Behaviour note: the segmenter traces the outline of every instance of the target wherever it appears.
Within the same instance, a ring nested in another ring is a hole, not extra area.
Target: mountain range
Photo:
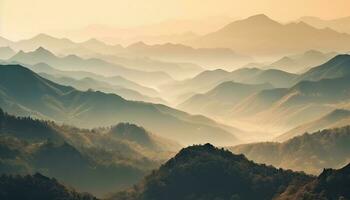
[[[330,28],[337,31],[342,33],[346,33],[350,34],[350,17],[346,17],[328,20],[321,19],[317,17],[305,16],[306,17],[302,17],[297,21],[302,21],[313,26],[317,28]]]
[[[56,69],[44,63],[39,63],[34,65],[30,65],[26,64],[25,66],[30,69],[37,73],[42,74],[48,74],[53,76],[66,77],[72,78],[75,79],[81,79],[90,78],[98,81],[105,82],[115,87],[125,88],[136,91],[146,96],[159,97],[159,93],[154,89],[147,87],[141,85],[137,83],[120,76],[104,76],[89,72],[83,71],[65,71]]]
[[[292,23],[286,24],[282,24],[269,18],[266,15],[260,14],[241,20],[235,21],[218,30],[186,43],[196,47],[214,48],[212,47],[231,48],[238,52],[249,55],[276,55],[296,53],[309,50],[310,49],[317,49],[323,51],[347,51],[350,43],[350,35],[337,32],[329,28],[318,29],[303,22]]]
[[[38,199],[52,199],[87,200],[98,200],[91,195],[84,193],[79,193],[72,189],[63,185],[53,178],[49,178],[42,175],[42,174],[37,173],[33,175],[20,176],[4,175],[0,175],[0,199],[19,199],[23,200]]]
[[[260,199],[272,200],[270,199],[282,200],[293,199],[291,200],[323,199],[327,200],[336,199],[346,199],[350,197],[347,187],[350,183],[349,175],[350,166],[348,165],[338,170],[326,169],[317,177],[306,175],[302,173],[297,173],[290,170],[277,169],[273,167],[255,163],[248,160],[245,156],[233,154],[225,150],[216,148],[208,144],[204,145],[192,146],[182,150],[173,158],[168,161],[157,170],[148,175],[143,181],[128,190],[113,195],[110,199],[115,200],[131,200],[189,199],[187,200],[198,199],[208,200],[213,199],[238,199],[253,200]]]
[[[16,52],[14,50],[9,47],[0,47],[0,59],[4,60],[8,59],[16,54]]]
[[[12,116],[5,113],[0,108],[0,174],[30,174],[38,172],[48,176],[53,177],[82,191],[88,191],[96,195],[101,195],[129,186],[137,181],[151,169],[159,165],[163,160],[167,159],[181,147],[178,144],[150,133],[143,128],[132,124],[121,123],[109,128],[97,128],[93,130],[81,129],[74,127],[58,125],[52,122],[35,120],[28,117],[24,118]]]
[[[317,174],[321,173],[324,168],[339,168],[349,163],[350,159],[350,149],[349,145],[350,139],[350,126],[345,126],[347,127],[332,129],[328,129],[310,134],[304,134],[288,140],[282,143],[266,142],[240,145],[230,148],[231,152],[244,154],[247,158],[259,163],[263,163],[286,169],[291,169],[297,171],[303,171],[307,173]]]
[[[148,45],[143,42],[140,42],[129,45],[126,50],[129,54],[144,57],[149,57],[167,61],[176,62],[183,62],[194,63],[203,67],[208,68],[214,69],[219,68],[234,69],[238,68],[236,66],[249,61],[252,61],[252,58],[247,56],[241,55],[228,48],[219,48],[215,47],[211,48],[195,48],[181,44],[175,44],[169,43],[154,45]]]
[[[314,50],[310,50],[306,52],[305,53],[287,56],[285,56],[282,58],[268,65],[275,69],[279,69],[284,71],[296,73],[303,73],[312,67],[317,66],[318,66],[325,63],[329,60],[337,55],[337,53],[333,52],[329,53],[325,53],[318,51]]]
[[[233,134],[239,134],[241,130],[219,124],[214,121],[204,117],[198,116],[193,116],[181,111],[159,104],[154,104],[143,102],[128,101],[115,94],[108,94],[96,91],[79,91],[71,87],[63,86],[47,80],[41,77],[24,67],[17,65],[0,66],[0,77],[1,93],[0,104],[3,109],[10,113],[22,116],[26,116],[30,115],[46,119],[52,119],[56,121],[75,125],[81,127],[86,127],[90,128],[102,126],[108,126],[121,122],[129,122],[138,124],[164,137],[173,139],[182,144],[201,143],[209,141],[221,145],[239,142]]]
[[[157,98],[143,95],[137,91],[119,86],[115,86],[110,84],[107,82],[96,80],[92,78],[88,77],[81,79],[76,79],[64,76],[51,75],[43,73],[39,73],[40,76],[45,78],[56,83],[68,86],[71,86],[79,90],[85,91],[90,89],[92,90],[101,91],[107,93],[113,93],[118,95],[128,100],[141,101],[166,104],[166,102],[160,98]]]
[[[181,81],[177,81],[162,85],[160,88],[163,93],[174,97],[189,94],[187,99],[194,95],[197,93],[204,93],[214,88],[223,82],[232,81],[240,83],[251,84],[263,84],[268,83],[275,87],[288,87],[292,85],[297,75],[279,70],[273,69],[269,69],[265,70],[256,68],[241,68],[230,72],[221,69],[213,70],[208,70],[203,72],[192,78]],[[185,100],[183,100],[179,103],[181,103]]]
[[[130,61],[136,68],[149,68],[149,58],[161,68],[162,68],[162,61],[165,67],[160,71],[165,71],[168,69],[167,65],[176,65],[182,68],[188,69],[190,74],[195,64],[198,71],[198,66],[202,66],[214,68],[225,66],[230,69],[237,68],[236,65],[240,65],[245,62],[253,60],[249,56],[241,55],[228,48],[195,48],[181,44],[169,43],[154,45],[149,45],[142,42],[137,42],[124,47],[117,45],[109,45],[95,39],[91,39],[81,43],[74,42],[71,40],[64,38],[57,38],[44,34],[40,34],[32,38],[15,42],[10,41],[5,39],[0,41],[0,46],[9,47],[17,51],[33,51],[41,47],[50,50],[55,54],[65,56],[74,55],[86,58],[95,58],[97,57],[106,58],[110,61],[117,62],[116,65],[122,65],[126,62],[130,64]]]
[[[86,59],[73,55],[63,57],[59,57],[47,50],[41,47],[40,47],[32,52],[25,52],[21,51],[19,52],[8,60],[10,62],[18,62],[26,64],[34,65],[40,63],[45,63],[56,68],[60,70],[81,71],[87,71],[106,76],[124,76],[131,80],[135,82],[139,82],[145,85],[157,86],[159,84],[167,82],[173,79],[167,74],[163,72],[148,72],[135,70],[131,69],[121,66],[117,65],[98,59]]]
[[[320,118],[310,122],[307,122],[288,131],[284,133],[277,137],[276,138],[277,141],[285,141],[299,135],[306,133],[311,133],[320,130],[334,128],[338,127],[342,127],[350,124],[350,112],[349,110],[341,109],[337,109],[321,117]]]
[[[235,116],[246,116],[253,117],[263,124],[269,124],[280,127],[284,126],[289,129],[302,124],[308,121],[314,120],[338,107],[343,103],[348,101],[349,81],[349,77],[342,77],[344,78],[330,79],[324,79],[315,82],[307,81],[303,81],[288,89],[274,89],[266,91],[262,91],[252,96],[238,104],[230,111]]]
[[[191,113],[200,113],[209,116],[213,116],[218,117],[226,115],[225,111],[232,108],[238,103],[249,96],[260,91],[273,88],[270,83],[256,84],[249,84],[239,83],[228,81],[220,84],[213,89],[207,92],[202,94],[198,94],[194,95],[179,105],[178,108],[185,110]]]

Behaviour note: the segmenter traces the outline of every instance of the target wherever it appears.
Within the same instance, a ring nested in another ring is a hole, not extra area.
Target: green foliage
[[[134,137],[139,135],[150,138],[153,142],[151,135],[142,128],[134,125],[128,124],[121,125],[127,130],[124,134],[130,134],[132,137],[119,137],[110,135],[111,128],[103,128],[91,130],[81,129],[68,126],[60,126],[48,121],[35,120],[28,117],[15,117],[7,114],[0,110],[0,174],[28,174],[39,172],[50,177],[54,177],[79,189],[100,195],[131,185],[141,179],[149,169],[158,166],[159,162],[152,159],[150,155],[157,155],[157,150],[142,146],[143,144],[135,146]],[[165,157],[170,156],[170,153],[162,155],[158,155]],[[142,149],[149,153],[141,154]],[[155,145],[159,144],[154,141]]]
[[[329,169],[325,169],[319,177],[306,185],[300,188],[296,191],[288,190],[276,200],[311,200],[315,199],[320,200],[346,200],[350,199],[350,163],[348,165],[338,170]]]
[[[303,171],[317,175],[325,168],[339,168],[345,165],[350,159],[350,126],[333,129],[328,129],[310,134],[306,134],[291,139],[282,143],[271,143],[273,142],[251,144],[241,145],[231,148],[232,152],[237,153],[241,153],[245,155],[256,162],[270,164],[275,166],[298,171]]]
[[[247,160],[243,155],[235,155],[225,150],[216,148],[208,144],[201,146],[193,146],[182,150],[173,158],[166,163],[158,170],[146,177],[144,181],[130,190],[116,195],[111,199],[126,200],[164,200],[162,199],[173,200],[183,199],[187,200],[238,199],[254,199],[268,200],[280,193],[292,183],[305,183],[313,179],[306,175],[283,170],[263,165],[259,165]]]
[[[79,193],[62,185],[54,179],[48,178],[40,174],[36,174],[32,176],[20,176],[4,175],[0,176],[0,199],[5,200],[68,200],[98,200],[91,195],[83,193]]]

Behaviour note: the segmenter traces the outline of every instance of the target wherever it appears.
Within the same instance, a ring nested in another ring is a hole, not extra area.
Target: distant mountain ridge
[[[275,138],[276,141],[285,141],[296,136],[306,133],[309,133],[314,132],[320,130],[333,128],[347,126],[345,125],[350,125],[350,112],[349,110],[341,109],[337,109],[333,111],[329,113],[328,113],[320,118],[310,122],[305,123],[290,130]]]
[[[134,138],[121,138],[115,137],[111,138],[103,134],[103,130],[99,129],[94,131],[79,129],[74,127],[60,126],[52,122],[35,120],[28,117],[24,118],[12,116],[5,113],[0,109],[0,174],[31,174],[36,172],[40,172],[48,176],[52,176],[65,183],[72,185],[80,190],[87,191],[100,195],[122,187],[128,186],[138,180],[151,168],[158,165],[159,161],[150,155],[157,154],[160,158],[170,156],[161,155],[166,151],[172,151],[171,142],[160,149],[155,147],[162,144],[156,141],[162,141],[159,137],[155,141],[155,137],[145,132],[144,135],[148,135],[151,141],[154,141],[153,146],[145,146],[133,144]],[[99,141],[105,137],[108,138],[110,146],[99,146]],[[136,167],[142,163],[143,168]],[[137,135],[137,129],[132,132]],[[163,141],[163,145],[168,142]],[[142,147],[142,151],[137,149]],[[103,157],[108,155],[108,159]],[[125,124],[125,127],[130,126]]]
[[[194,95],[177,106],[184,110],[194,113],[201,113],[210,116],[215,116],[217,117],[224,116],[228,113],[224,113],[228,110],[244,99],[253,94],[262,90],[274,88],[271,84],[267,83],[259,84],[249,84],[237,83],[232,81],[228,81],[220,84],[213,89],[207,92],[202,94],[198,94]]]
[[[154,86],[158,84],[164,83],[172,80],[172,78],[167,74],[163,72],[148,72],[131,69],[122,66],[109,63],[103,60],[97,59],[86,59],[79,57],[75,55],[71,55],[63,57],[59,57],[43,47],[40,47],[34,51],[30,52],[25,52],[21,51],[9,59],[8,61],[14,62],[18,62],[26,64],[34,65],[40,63],[45,63],[56,68],[60,70],[81,71],[87,71],[107,76],[114,76],[118,75],[127,77],[127,78],[136,82],[140,82],[146,85],[150,85]]]
[[[164,137],[173,139],[183,144],[194,143],[199,143],[207,141],[220,144],[233,143],[238,142],[235,136],[231,134],[226,127],[209,119],[204,117],[200,118],[159,104],[155,104],[140,102],[128,101],[116,95],[92,91],[79,91],[71,87],[63,86],[44,79],[33,72],[21,66],[15,65],[11,66],[0,66],[0,77],[1,92],[0,105],[8,112],[25,116],[31,115],[36,112],[42,118],[49,119],[82,127],[90,127],[108,126],[121,122],[129,122],[138,124]],[[16,81],[21,79],[21,83]],[[231,128],[234,130],[239,132],[239,130]]]
[[[314,50],[310,50],[308,51],[303,53],[289,56],[285,56],[282,58],[268,65],[273,68],[283,70],[289,72],[299,73],[303,73],[312,67],[321,65],[321,64],[325,63],[331,59],[332,58],[336,56],[336,53],[325,53],[318,51]]]
[[[350,148],[348,144],[350,140],[350,126],[344,126],[346,127],[331,129],[327,129],[309,134],[300,133],[300,135],[292,138],[282,143],[270,142],[264,142],[240,145],[230,148],[231,151],[235,153],[239,153],[243,154],[252,160],[259,163],[263,163],[297,171],[304,171],[308,173],[317,174],[321,173],[324,168],[339,168],[349,163],[350,159]]]
[[[194,66],[184,65],[180,63],[192,63],[198,66],[215,67],[226,66],[231,67],[253,59],[248,56],[241,55],[228,48],[195,48],[181,44],[168,43],[153,45],[149,45],[143,42],[137,42],[125,47],[118,45],[109,45],[95,39],[88,40],[81,43],[74,42],[66,38],[57,38],[44,34],[40,34],[32,38],[15,42],[10,41],[6,42],[0,42],[0,46],[9,46],[17,51],[21,50],[26,51],[33,51],[41,47],[52,51],[56,54],[65,56],[73,54],[81,57],[94,58],[99,57],[98,55],[110,56],[112,55],[122,57],[131,61],[138,61],[133,59],[137,59],[147,63],[147,59],[144,59],[145,57],[164,62],[172,62],[172,64],[179,65],[190,70]],[[125,63],[125,59],[124,61],[115,63],[118,65]],[[113,60],[117,61],[118,59]]]
[[[350,16],[346,17],[339,18],[335,19],[328,20],[324,20],[317,17],[305,16],[306,17],[302,17],[297,21],[302,21],[308,24],[317,28],[330,28],[337,31],[342,33],[346,33],[350,34]]]
[[[302,51],[306,51],[310,49],[316,49],[324,51],[343,51],[348,50],[347,46],[350,44],[350,35],[337,32],[329,28],[323,29],[317,29],[303,22],[285,24],[281,24],[271,19],[265,15],[261,14],[259,15],[255,15],[242,20],[235,21],[216,31],[203,36],[188,43],[193,46],[210,48],[214,47],[231,48],[236,51],[251,55],[277,55],[295,53]]]

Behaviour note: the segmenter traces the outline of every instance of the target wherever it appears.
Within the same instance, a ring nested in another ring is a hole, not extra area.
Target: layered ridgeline
[[[142,42],[138,42],[131,45],[125,48],[128,54],[140,57],[149,57],[167,61],[178,62],[180,61],[194,63],[207,68],[219,68],[223,67],[229,69],[235,69],[237,65],[241,65],[247,62],[252,61],[252,58],[242,55],[237,54],[234,49],[213,47],[211,48],[195,48],[181,44],[171,44],[171,43],[152,45],[148,45]]]
[[[252,200],[260,199],[264,200],[309,199],[323,199],[327,200],[338,199],[348,199],[350,196],[348,189],[350,183],[349,174],[350,176],[349,166],[339,170],[326,170],[318,177],[309,176],[302,173],[293,172],[289,170],[277,169],[271,166],[260,165],[248,160],[242,155],[235,155],[225,150],[216,148],[208,144],[201,146],[192,146],[182,150],[173,158],[146,177],[143,181],[127,191],[119,193],[109,198],[115,200],[163,200],[165,199],[174,200],[185,199],[192,200],[204,199],[202,200],[222,199],[239,200],[237,199]]]
[[[109,45],[95,39],[92,39],[81,43],[77,43],[65,38],[57,38],[44,34],[40,34],[32,38],[15,42],[4,39],[4,41],[0,41],[0,46],[8,46],[16,50],[32,51],[40,47],[48,49],[58,55],[70,55],[72,54],[84,57],[95,58],[100,58],[114,64],[128,66],[134,69],[138,69],[142,71],[163,71],[169,73],[173,73],[177,77],[185,77],[201,71],[201,66],[211,67],[234,66],[253,60],[250,57],[237,54],[233,50],[225,48],[194,48],[190,46],[179,44],[166,43],[158,45],[149,45],[142,42],[134,43],[126,47],[118,45]]]
[[[300,54],[285,56],[284,57],[280,59],[275,61],[268,65],[269,67],[282,70],[285,71],[297,73],[302,73],[306,71],[312,67],[321,65],[321,64],[325,63],[332,58],[336,56],[336,52],[325,53],[315,50],[309,50],[304,53]]]
[[[49,178],[37,173],[37,174],[30,176],[20,176],[0,175],[0,198],[6,200],[34,200],[32,199],[41,200],[65,199],[68,200],[98,200],[91,195],[83,193],[79,193],[70,188],[67,187],[58,182],[57,180]]]
[[[328,20],[321,19],[317,17],[307,16],[303,17],[302,17],[297,21],[302,21],[315,27],[320,28],[330,28],[339,32],[342,32],[350,34],[350,17],[345,17]]]
[[[196,93],[203,93],[207,92],[222,83],[229,81],[248,84],[260,84],[269,83],[275,87],[290,87],[297,76],[296,74],[289,73],[279,70],[272,69],[264,70],[256,68],[242,68],[237,70],[231,71],[226,71],[221,69],[204,71],[193,78],[182,81],[173,82],[163,85],[161,89],[163,93],[177,97],[181,97],[181,104],[184,96],[190,97]]]
[[[240,145],[230,148],[231,151],[235,153],[241,153],[245,155],[250,159],[256,162],[270,164],[275,166],[298,171],[303,171],[314,174],[318,174],[325,168],[339,168],[350,162],[350,148],[349,144],[350,140],[350,127],[347,127],[325,130],[311,134],[304,134],[301,136],[295,137],[282,143],[269,142]]]
[[[180,151],[177,155],[148,176],[140,183],[129,190],[118,194],[111,198],[115,200],[161,200],[165,199],[172,200],[184,199],[193,200],[201,199],[205,200],[218,199],[243,199],[247,200],[254,199],[269,200],[281,193],[291,184],[298,185],[302,185],[312,180],[312,177],[302,174],[257,164],[248,160],[242,155],[235,155],[225,150],[218,149],[209,144],[201,146],[191,146]]]
[[[75,79],[70,77],[57,75],[53,75],[44,73],[39,73],[39,75],[49,80],[62,85],[71,86],[79,90],[81,90],[85,91],[90,89],[92,90],[101,91],[107,93],[113,93],[118,95],[128,100],[141,101],[156,103],[161,103],[166,104],[166,101],[162,100],[161,98],[155,97],[146,96],[139,92],[131,89],[126,88],[121,86],[113,85],[107,82],[101,81],[88,77],[87,77],[80,79]]]
[[[60,85],[43,78],[26,68],[16,65],[0,66],[0,106],[6,111],[10,113],[22,116],[27,116],[29,115],[75,125],[81,127],[86,127],[90,128],[102,126],[109,126],[121,122],[130,122],[140,125],[157,134],[164,137],[170,138],[182,144],[188,144],[210,142],[220,145],[231,145],[239,141],[231,133],[240,133],[240,131],[231,127],[224,126],[202,116],[193,116],[160,104],[154,104],[142,102],[129,101],[124,99],[117,95],[91,91],[79,91],[74,88]]]
[[[34,51],[28,52],[20,51],[15,55],[7,61],[16,62],[33,65],[40,63],[45,63],[49,65],[54,66],[58,69],[62,70],[79,71],[87,71],[102,75],[114,76],[118,75],[127,77],[131,80],[145,85],[156,86],[159,84],[165,83],[172,80],[170,76],[164,72],[149,72],[127,68],[123,66],[107,62],[103,60],[94,58],[82,58],[78,56],[74,55],[70,55],[62,57],[57,56],[43,47],[40,47]]]
[[[283,24],[273,20],[264,15],[255,15],[246,19],[235,21],[216,31],[200,37],[189,42],[189,44],[198,47],[204,47],[208,48],[215,47],[222,47],[231,48],[236,51],[251,55],[279,55],[289,53],[297,53],[302,51],[306,51],[310,49],[316,49],[326,51],[332,50],[335,51],[347,51],[350,43],[350,35],[342,33],[340,33],[328,28],[320,29],[315,28],[303,22]]]
[[[285,141],[296,136],[306,133],[311,133],[320,130],[346,126],[350,124],[350,112],[349,110],[341,109],[337,109],[313,121],[305,123],[290,130],[286,132],[275,138],[276,141]]]
[[[53,177],[82,191],[87,191],[97,195],[102,195],[129,186],[139,180],[150,170],[156,167],[162,162],[171,156],[181,147],[176,143],[150,133],[141,127],[131,124],[123,123],[107,128],[97,128],[92,130],[80,129],[68,126],[59,126],[51,122],[35,120],[28,118],[20,118],[9,115],[0,110],[0,174],[30,174],[39,172],[47,176]]]
[[[322,65],[313,68],[294,79],[295,85],[289,88],[279,89],[265,90],[255,94],[237,104],[230,112],[235,117],[241,117],[250,119],[256,123],[263,124],[269,124],[275,127],[283,127],[288,130],[295,127],[314,120],[338,108],[347,108],[349,103],[349,93],[350,89],[349,82],[350,80],[349,55],[339,55]]]
[[[321,65],[312,68],[297,78],[295,82],[299,82],[305,80],[314,81],[318,81],[322,79],[329,79],[342,77],[350,75],[350,67],[349,69],[350,61],[350,55],[346,54],[340,54],[342,55],[338,55],[331,59],[327,62]]]
[[[350,181],[350,163],[348,165],[338,170],[329,169],[325,169],[317,178],[304,186],[296,190],[294,187],[290,187],[282,194],[276,200],[297,200],[320,199],[330,200],[335,199],[349,199],[350,197],[349,187]]]
[[[173,158],[149,175],[141,182],[130,189],[113,195],[107,199],[120,200],[156,200],[201,199],[205,200],[218,199],[232,199],[236,200],[240,199],[253,200],[260,199],[265,200],[297,200],[320,199],[328,200],[339,199],[346,199],[350,198],[350,194],[348,190],[350,182],[349,176],[350,172],[350,164],[338,170],[328,169],[324,170],[320,176],[316,177],[309,176],[302,173],[298,173],[281,169],[277,169],[271,166],[260,165],[248,160],[242,155],[235,155],[225,150],[216,148],[208,144],[201,146],[192,146],[182,150]],[[86,200],[95,199],[93,196],[86,194],[80,194],[60,184],[54,179],[50,179],[40,174],[36,174],[32,176],[12,176],[4,175],[0,176],[0,197],[7,199],[65,199],[78,200],[82,199]]]
[[[144,95],[154,97],[158,97],[159,93],[154,89],[147,87],[141,85],[137,83],[120,76],[104,76],[89,72],[85,71],[69,71],[59,70],[52,67],[45,63],[37,63],[39,64],[31,65],[24,65],[27,67],[37,73],[42,74],[42,73],[57,77],[67,77],[80,80],[82,79],[89,78],[96,80],[96,81],[105,82],[109,84],[113,87],[125,88],[128,89],[136,91]]]
[[[17,53],[12,49],[9,47],[0,47],[0,59],[4,59],[2,60],[8,59]]]
[[[193,113],[197,113],[204,114],[210,116],[220,117],[224,116],[226,111],[230,109],[238,103],[249,96],[257,92],[267,89],[273,88],[273,86],[267,83],[263,84],[246,84],[229,81],[220,84],[213,89],[203,94],[197,94],[191,97],[187,100],[179,105],[179,108]]]

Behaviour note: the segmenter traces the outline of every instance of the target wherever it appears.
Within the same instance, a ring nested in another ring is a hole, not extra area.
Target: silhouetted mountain
[[[12,49],[9,47],[0,47],[0,59],[6,60],[7,59],[8,59],[16,54],[16,52]]]
[[[141,102],[128,101],[116,95],[92,91],[78,91],[71,87],[62,86],[47,80],[39,76],[26,68],[16,65],[0,67],[0,80],[1,92],[0,105],[8,112],[15,114],[21,114],[27,116],[34,112],[38,113],[46,119],[53,119],[57,121],[84,127],[110,126],[119,122],[128,122],[135,123],[144,127],[151,131],[164,137],[170,138],[184,144],[211,142],[222,145],[236,143],[237,139],[223,126],[215,122],[204,117],[200,120],[195,116],[158,104],[154,104]],[[12,107],[20,108],[22,112],[19,112]]]
[[[232,112],[234,116],[248,116],[253,114],[258,113],[267,109],[284,96],[288,91],[288,89],[284,88],[278,88],[276,89],[264,90],[253,95],[244,100],[239,103],[233,108],[232,107]]]
[[[321,116],[332,111],[338,107],[349,102],[350,80],[347,76],[342,78],[330,79],[323,79],[319,81],[303,81],[288,89],[274,89],[267,92],[271,95],[263,95],[267,93],[264,91],[243,101],[231,110],[232,116],[241,117],[245,115],[256,123],[268,125],[281,128],[286,131],[303,124],[317,119]]]
[[[26,52],[21,51],[11,58],[10,57],[9,61],[16,62],[33,65],[44,62],[56,68],[61,70],[76,71],[87,71],[107,76],[124,76],[133,81],[142,83],[142,84],[155,86],[158,84],[164,83],[172,80],[172,78],[167,74],[163,72],[147,72],[130,69],[126,68],[122,66],[112,64],[102,60],[93,58],[89,59],[84,59],[74,55],[70,55],[65,57],[58,57],[49,51],[41,47],[32,52]]]
[[[337,109],[325,115],[320,118],[310,122],[305,123],[281,135],[276,138],[277,141],[285,141],[296,136],[309,132],[308,133],[314,132],[320,130],[332,128],[341,127],[348,125],[350,125],[350,111],[348,110],[341,109]]]
[[[181,109],[188,111],[192,113],[199,113],[211,116],[221,117],[226,115],[228,110],[229,110],[234,106],[245,98],[259,91],[272,88],[271,84],[256,84],[258,85],[250,84],[244,84],[229,81],[222,83],[213,89],[203,94],[197,94],[191,97],[182,103],[178,107]]]
[[[139,184],[128,190],[113,196],[111,199],[122,200],[159,200],[167,199],[170,200],[177,200],[181,199],[196,200],[201,199],[205,200],[218,199],[241,199],[252,200],[254,199],[269,200],[281,193],[290,185],[302,185],[314,179],[313,178],[303,174],[286,171],[269,166],[263,165],[259,165],[247,160],[243,155],[235,155],[225,150],[216,148],[208,144],[201,146],[191,146],[180,151],[177,155],[148,176]]]
[[[15,42],[11,42],[10,46],[15,49],[19,50],[28,51],[32,51],[40,47],[42,47],[50,50],[57,54],[62,54],[67,51],[71,51],[78,52],[82,55],[91,55],[97,53],[111,54],[123,51],[122,47],[118,45],[107,45],[102,42],[95,39],[88,40],[84,42],[80,43],[73,42],[72,40],[65,38],[58,38],[45,34],[40,34],[28,39],[22,40]]]
[[[33,173],[38,171],[48,176],[52,176],[81,190],[88,191],[97,195],[101,195],[126,186],[129,186],[137,181],[147,172],[157,166],[163,161],[173,155],[181,147],[176,143],[152,134],[141,127],[131,124],[119,124],[110,128],[98,128],[91,130],[86,130],[68,126],[60,126],[55,123],[11,116],[5,113],[0,108],[0,173],[13,174],[24,174]]]
[[[350,172],[350,164],[338,170],[329,169],[325,169],[319,177],[311,182],[295,191],[295,187],[293,188],[292,186],[286,190],[287,191],[275,199],[279,200],[297,200],[320,199],[325,200],[340,199],[350,199],[350,194],[349,189],[350,180],[349,176]]]
[[[104,76],[84,71],[63,71],[55,69],[48,65],[44,63],[37,63],[39,64],[31,65],[24,65],[37,73],[44,73],[52,75],[70,77],[76,79],[92,78],[93,79],[104,82],[107,82],[113,86],[126,88],[137,91],[142,94],[144,94],[148,96],[155,96],[155,97],[159,96],[158,92],[155,90],[151,88],[145,87],[139,84],[132,81],[126,79],[120,76],[111,76],[113,77]]]
[[[0,36],[0,46],[3,47],[9,47],[13,42],[5,38]]]
[[[300,76],[298,78],[296,81],[308,80],[313,81],[317,81],[322,79],[331,78],[337,78],[347,76],[350,74],[350,67],[349,69],[350,61],[350,55],[345,54],[343,55],[338,55],[333,58],[327,62],[319,66],[312,68]]]
[[[124,57],[120,56],[102,55],[94,55],[94,57],[99,58],[118,65],[126,66],[129,68],[138,70],[151,72],[162,71],[166,73],[179,80],[195,76],[196,75],[204,70],[203,68],[196,64],[183,62],[179,61],[174,62],[159,60],[153,58],[141,56],[137,56],[133,57],[134,56]]]
[[[265,15],[256,15],[245,19],[233,22],[215,32],[208,34],[188,43],[197,47],[216,48],[231,48],[236,51],[251,55],[269,55],[274,54],[279,55],[289,53],[297,53],[301,51],[306,51],[310,49],[318,49],[324,51],[342,51],[347,50],[350,43],[350,35],[339,33],[328,28],[326,29],[317,29],[305,23],[301,22],[297,23],[281,24],[271,19]]]
[[[324,20],[317,17],[307,16],[299,19],[298,21],[302,21],[308,24],[317,28],[330,28],[337,31],[342,33],[346,33],[350,34],[350,17],[346,17],[329,20]]]
[[[247,158],[256,161],[254,162],[269,164],[279,167],[315,174],[319,174],[324,168],[338,168],[343,166],[349,162],[350,156],[350,146],[348,145],[350,141],[350,128],[348,125],[347,127],[325,130],[311,134],[306,134],[293,138],[282,143],[276,143],[270,142],[240,145],[229,149],[235,153],[241,153],[247,156]]]
[[[198,93],[202,93],[207,92],[220,84],[224,82],[230,81],[247,84],[261,84],[270,83],[274,87],[290,87],[295,80],[297,76],[296,74],[289,73],[279,70],[272,69],[264,70],[256,68],[242,68],[237,70],[230,72],[220,69],[215,70],[211,71],[205,71],[201,73],[193,78],[178,82],[175,82],[163,85],[161,88],[163,92],[168,94],[177,96],[181,96],[185,94],[189,94]]]
[[[130,54],[140,56],[145,56],[162,60],[177,62],[186,62],[193,63],[197,64],[201,66],[205,66],[208,68],[215,68],[228,66],[233,66],[241,64],[252,60],[250,57],[239,55],[233,51],[229,49],[225,48],[192,48],[192,47],[180,44],[173,44],[169,43],[158,45],[148,45],[142,42],[138,42],[127,47],[126,49]],[[228,69],[233,69],[230,67],[228,67]]]
[[[65,186],[60,183],[55,179],[51,179],[42,175],[38,173],[33,175],[20,176],[2,175],[0,177],[0,198],[4,200],[34,200],[32,199],[41,200],[56,200],[60,199],[73,200],[96,200],[96,198],[91,195],[83,193],[79,193]]]
[[[310,50],[302,54],[293,55],[289,56],[286,56],[270,64],[269,65],[273,68],[282,70],[290,72],[299,73],[304,72],[310,68],[316,66],[318,66],[326,62],[332,58],[336,56],[336,53],[323,53],[319,51],[314,50]]]
[[[231,67],[244,62],[251,61],[251,57],[240,55],[227,48],[202,48],[196,49],[186,45],[168,43],[156,45],[147,45],[143,42],[139,42],[132,44],[125,48],[119,45],[109,45],[95,39],[91,39],[81,43],[77,43],[65,38],[57,38],[44,34],[40,34],[32,38],[16,42],[12,42],[5,39],[3,43],[0,39],[0,46],[9,46],[15,50],[32,51],[40,47],[48,49],[58,55],[68,55],[72,54],[84,57],[94,57],[97,55],[115,55],[124,58],[124,61],[136,63],[139,62],[138,66],[147,67],[147,60],[142,59],[145,57],[165,62],[186,63],[193,63],[202,66],[212,67],[213,68],[225,66]],[[191,68],[191,66],[186,65],[182,65],[182,67]],[[118,66],[119,65],[124,63],[117,62]],[[167,69],[159,65],[157,65],[163,69]],[[143,61],[142,65],[139,61]],[[144,71],[144,69],[140,69],[139,70]],[[191,38],[195,38],[192,35]]]
[[[156,103],[161,103],[166,104],[166,102],[160,98],[158,98],[146,96],[134,90],[133,90],[119,86],[114,86],[106,82],[101,81],[93,79],[94,78],[84,78],[79,80],[68,77],[62,76],[55,76],[43,73],[39,73],[39,75],[47,79],[62,85],[71,86],[79,90],[81,90],[85,91],[90,89],[107,93],[113,93],[118,95],[128,100],[141,101]]]
[[[176,143],[172,141],[168,140],[166,140],[150,133],[142,127],[137,126],[137,125],[125,123],[120,123],[117,125],[112,127],[108,134],[111,134],[112,136],[122,140],[126,140],[134,142],[143,147],[145,147],[157,152],[166,151],[175,151],[179,150],[180,146]]]

